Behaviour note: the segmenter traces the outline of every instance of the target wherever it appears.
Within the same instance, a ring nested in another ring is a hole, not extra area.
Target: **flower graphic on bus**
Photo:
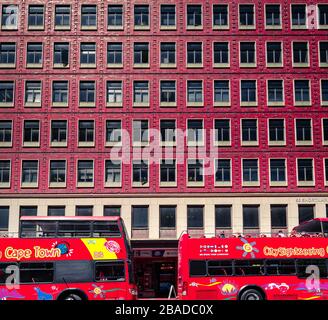
[[[224,295],[233,295],[237,293],[237,288],[235,284],[230,282],[226,282],[224,281],[220,286],[221,293]]]
[[[73,254],[73,249],[71,249],[68,243],[64,241],[62,242],[54,242],[52,246],[54,248],[60,249],[61,255],[65,255],[70,256]]]
[[[242,246],[236,246],[236,249],[244,251],[242,255],[242,257],[246,257],[249,253],[251,257],[251,258],[255,258],[255,254],[254,252],[258,253],[259,251],[258,249],[254,247],[256,244],[256,242],[255,241],[251,242],[249,242],[245,239],[243,238],[239,239],[244,243]]]

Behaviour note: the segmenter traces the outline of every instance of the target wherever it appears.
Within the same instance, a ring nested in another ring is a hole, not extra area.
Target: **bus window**
[[[191,277],[196,276],[206,276],[207,274],[206,261],[204,260],[193,260],[191,261],[190,262],[190,275]]]
[[[256,275],[264,275],[264,261],[262,260],[235,260],[234,265],[235,263],[235,274],[243,276],[243,275],[247,276]]]
[[[72,261],[66,260],[68,261],[60,261],[56,262],[56,269],[55,276],[56,282],[61,283],[65,282],[70,283],[77,282],[92,282],[93,280],[92,261]]]
[[[88,221],[59,221],[58,226],[58,237],[90,237],[91,233],[91,223]]]
[[[311,265],[317,266],[319,269],[320,274],[318,276],[321,278],[327,278],[327,273],[326,260],[324,259],[298,259],[297,262],[297,276],[300,278],[307,278],[310,274],[311,273],[306,273],[306,268]]]
[[[52,263],[20,263],[19,267],[20,269],[20,283],[52,283],[54,278],[54,264]]]
[[[95,280],[100,282],[105,281],[125,281],[125,273],[124,262],[97,262],[95,266]]]
[[[283,259],[281,260],[275,259],[273,260],[266,260],[266,273],[269,275],[287,275],[294,274],[296,273],[295,260],[291,259]]]
[[[233,275],[232,262],[231,260],[211,260],[209,261],[208,262],[208,273],[209,275],[218,276],[224,276]]]
[[[20,237],[24,238],[45,237],[56,237],[57,222],[55,221],[21,221],[20,230]]]
[[[93,236],[96,237],[121,237],[121,233],[117,222],[109,221],[97,221],[93,223]]]

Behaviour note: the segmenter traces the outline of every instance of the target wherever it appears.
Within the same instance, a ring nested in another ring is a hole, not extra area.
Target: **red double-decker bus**
[[[131,300],[136,299],[137,293],[133,278],[130,243],[121,217],[22,217],[20,221],[19,238],[0,238],[0,299],[56,300],[119,299]]]
[[[294,235],[289,237],[268,237],[192,238],[186,233],[182,234],[179,240],[178,267],[178,298],[184,300],[269,300],[273,299],[282,300],[305,300],[328,299],[328,274],[327,270],[328,246],[328,239],[319,233],[314,234],[305,233],[308,229],[303,226],[301,235],[294,232]]]

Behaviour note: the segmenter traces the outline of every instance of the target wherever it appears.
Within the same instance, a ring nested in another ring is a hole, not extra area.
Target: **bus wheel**
[[[240,297],[240,300],[263,300],[263,296],[262,293],[255,289],[248,289],[244,291],[243,291]]]
[[[67,295],[64,299],[65,300],[82,300],[82,299],[79,295],[75,294],[71,294]]]

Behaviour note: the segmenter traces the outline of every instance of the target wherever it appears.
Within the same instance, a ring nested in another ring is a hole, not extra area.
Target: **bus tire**
[[[82,300],[82,297],[76,294],[71,294],[67,295],[64,299],[65,300]]]
[[[63,292],[62,292],[57,299],[60,300],[75,300],[77,301],[86,300],[88,299],[86,295],[82,291],[78,290],[68,290]]]
[[[251,289],[246,289],[245,290],[241,292],[240,296],[240,300],[264,300],[264,296],[263,296],[262,292],[256,289]]]

